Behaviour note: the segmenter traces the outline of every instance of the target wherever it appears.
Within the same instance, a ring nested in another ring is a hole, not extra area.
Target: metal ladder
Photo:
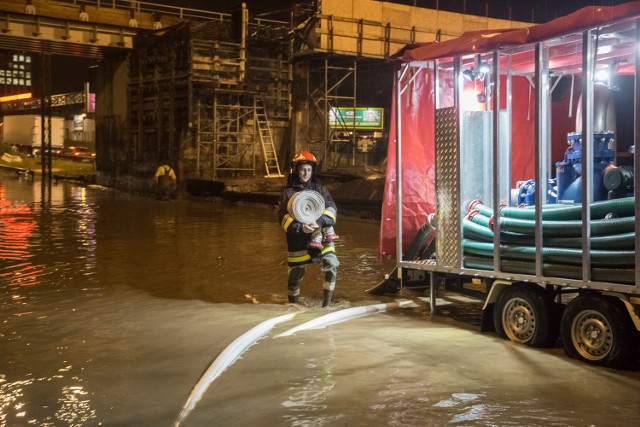
[[[262,97],[258,96],[254,97],[255,125],[260,141],[262,149],[266,173],[265,177],[270,178],[274,178],[283,177],[278,161],[276,151],[268,118]]]

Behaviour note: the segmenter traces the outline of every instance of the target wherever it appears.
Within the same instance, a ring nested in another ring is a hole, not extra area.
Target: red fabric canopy
[[[589,28],[623,18],[631,18],[640,16],[640,2],[636,1],[616,6],[594,6],[586,7],[566,16],[555,19],[546,23],[518,29],[485,30],[468,32],[457,38],[438,43],[434,42],[409,45],[399,51],[392,57],[407,62],[421,60],[429,60],[454,56],[488,52],[504,46],[529,44]]]

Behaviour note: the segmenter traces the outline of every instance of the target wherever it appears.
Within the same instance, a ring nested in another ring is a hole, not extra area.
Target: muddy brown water
[[[410,293],[419,307],[392,310],[277,339],[275,335],[328,312],[319,307],[322,292],[319,270],[311,269],[302,289],[303,305],[286,305],[285,243],[273,206],[217,200],[179,200],[163,202],[97,187],[84,187],[68,183],[56,183],[43,199],[39,183],[0,173],[0,426],[173,426],[194,384],[225,346],[260,322],[287,313],[299,313],[257,342],[214,381],[181,426],[436,426],[445,425],[468,426],[595,426],[634,425],[640,413],[640,374],[593,367],[567,358],[560,349],[539,350],[516,345],[479,332],[473,320],[429,315],[425,301]],[[337,225],[337,250],[341,263],[333,311],[393,300],[366,294],[393,266],[376,261],[378,223],[342,215]],[[442,313],[457,313],[456,300],[440,301]],[[478,303],[465,302],[471,314],[480,312]]]

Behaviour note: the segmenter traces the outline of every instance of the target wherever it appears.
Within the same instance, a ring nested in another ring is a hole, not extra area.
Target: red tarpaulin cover
[[[428,214],[435,211],[435,157],[433,140],[434,136],[434,118],[433,109],[434,95],[431,74],[425,69],[415,69],[405,76],[403,86],[411,79],[410,87],[403,93],[401,100],[402,116],[401,128],[403,141],[411,141],[407,146],[403,146],[402,170],[403,192],[403,240],[405,248],[410,244],[417,230],[427,219]],[[386,178],[383,200],[380,237],[380,259],[390,259],[395,257],[396,229],[395,195],[396,191],[396,102],[394,101],[391,111]],[[396,86],[393,98],[396,99]]]
[[[468,54],[488,52],[504,46],[529,44],[592,27],[622,18],[629,18],[640,15],[640,2],[636,1],[612,7],[598,6],[586,7],[566,16],[555,19],[546,23],[518,29],[485,30],[468,32],[457,38],[438,43],[434,42],[408,45],[393,56],[405,62],[420,60],[420,61]]]
[[[410,87],[405,90],[401,98],[402,137],[403,251],[409,246],[417,231],[431,213],[435,213],[434,94],[431,75],[426,69],[413,68],[403,79],[402,87],[409,83]],[[396,54],[395,58],[402,62],[423,61],[460,55],[489,52],[499,47],[532,43],[593,27],[613,20],[640,16],[640,2],[633,2],[611,7],[592,6],[584,8],[574,13],[543,24],[520,29],[490,30],[465,33],[461,37],[443,42],[408,45]],[[534,91],[524,77],[514,77],[512,91],[519,96],[512,97],[512,186],[516,181],[533,178],[535,172],[532,160],[534,153]],[[388,158],[379,243],[379,259],[396,258],[396,105],[396,90],[394,89],[389,135]],[[571,118],[563,118],[560,134],[575,130]],[[561,140],[560,149],[553,149],[554,161],[561,160],[564,148]],[[442,79],[442,84],[451,84]]]

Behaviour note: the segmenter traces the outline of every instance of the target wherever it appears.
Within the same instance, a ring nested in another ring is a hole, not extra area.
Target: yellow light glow
[[[0,102],[5,102],[32,98],[32,93],[25,93],[21,94],[5,96],[0,97]]]

